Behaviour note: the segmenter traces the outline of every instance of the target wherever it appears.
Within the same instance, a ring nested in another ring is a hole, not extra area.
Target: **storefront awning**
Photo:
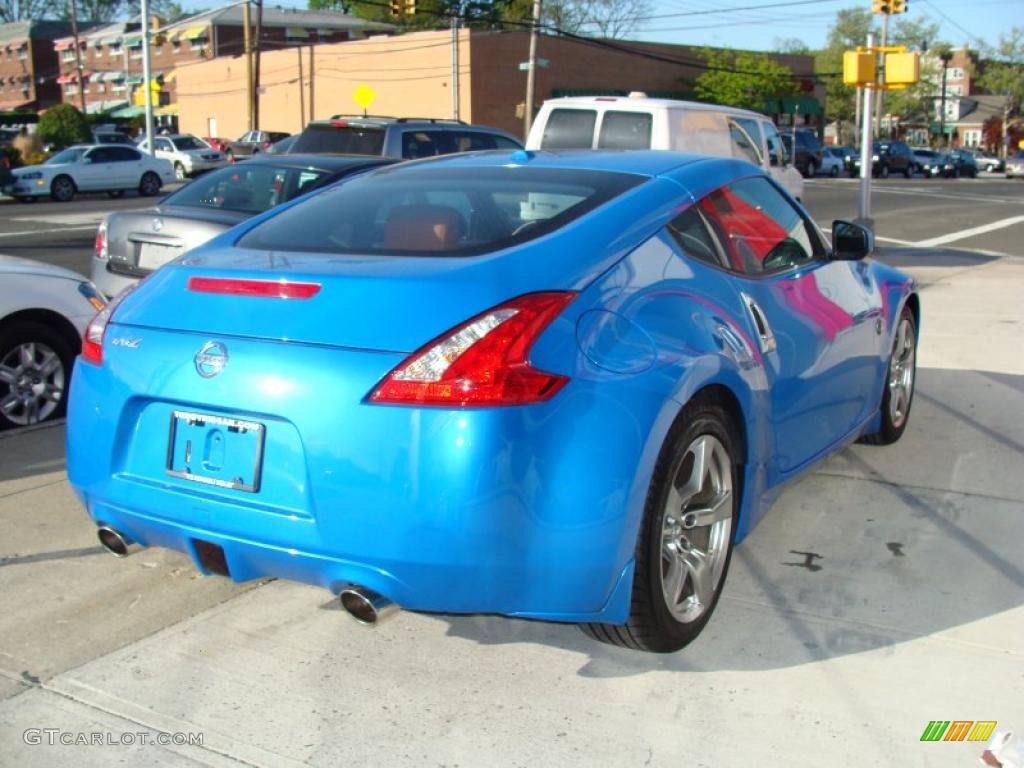
[[[143,76],[139,75],[131,75],[127,77],[126,81],[128,85],[136,85],[141,84],[144,80]]]
[[[190,40],[209,37],[209,28],[205,24],[200,26],[194,26],[186,29],[183,35],[184,38]]]
[[[63,51],[72,48],[74,45],[74,37],[68,37],[55,40],[54,43],[54,51]]]
[[[821,105],[815,97],[809,94],[778,99],[767,100],[765,111],[771,114],[785,114],[818,115],[822,113]]]
[[[101,101],[90,101],[87,105],[87,113],[92,114],[101,112],[105,112],[123,107],[128,103],[124,100],[105,100]]]
[[[177,73],[175,69],[170,72],[163,77],[163,82],[167,83],[175,81]]]
[[[145,109],[137,106],[125,106],[110,113],[110,117],[121,118],[130,118],[145,114]]]
[[[131,49],[141,48],[143,44],[143,41],[141,37],[125,39],[126,46]]]
[[[125,79],[125,73],[122,71],[108,71],[106,72],[99,73],[92,79],[105,82],[112,81],[121,81]]]

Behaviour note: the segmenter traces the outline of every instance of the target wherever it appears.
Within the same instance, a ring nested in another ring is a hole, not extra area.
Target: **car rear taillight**
[[[100,224],[95,237],[94,248],[94,255],[96,259],[106,260],[109,255],[107,243],[107,224],[104,222]]]
[[[260,144],[261,148],[265,150],[270,148],[272,146],[272,142],[268,141],[265,141]]]
[[[341,128],[348,127],[348,122],[344,120],[331,120],[330,125],[334,127],[339,127]]]
[[[115,297],[99,312],[93,318],[88,324],[83,338],[82,353],[83,360],[98,366],[102,365],[103,359],[103,344],[105,333],[115,311],[120,304],[140,283],[133,283],[124,289]]]
[[[269,298],[296,299],[309,299],[317,294],[321,287],[319,283],[311,283],[248,279],[189,277],[187,284],[188,290],[195,292]]]
[[[436,338],[414,353],[385,377],[368,398],[371,403],[446,406],[496,406],[519,405],[545,401],[555,395],[568,381],[567,377],[542,371],[532,366],[529,361],[530,350],[543,331],[576,296],[576,292],[544,292],[524,295],[491,309]]]

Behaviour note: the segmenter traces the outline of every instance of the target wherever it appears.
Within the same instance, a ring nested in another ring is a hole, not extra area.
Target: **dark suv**
[[[780,130],[781,138],[794,165],[803,176],[809,178],[814,177],[822,165],[823,157],[822,158],[823,148],[816,134],[810,130],[798,128],[795,132],[796,144],[794,151],[794,132],[790,130]]]
[[[338,115],[328,120],[314,121],[308,124],[288,151],[294,153],[336,153],[377,155],[405,159],[412,159],[468,151],[494,149],[519,149],[523,146],[514,136],[495,128],[471,125],[460,121],[439,119],[379,117],[353,117]]]
[[[907,178],[912,178],[917,162],[913,152],[907,144],[901,141],[873,141],[872,148],[872,175],[882,178],[887,178],[891,173],[900,172]],[[851,177],[857,177],[860,173],[860,155],[858,151],[854,156],[848,159],[848,172]]]

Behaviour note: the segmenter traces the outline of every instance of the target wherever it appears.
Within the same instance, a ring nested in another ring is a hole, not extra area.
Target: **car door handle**
[[[776,350],[777,346],[775,337],[763,311],[755,300],[746,293],[741,293],[742,299],[754,323],[758,336],[758,340],[762,353],[768,354]]]

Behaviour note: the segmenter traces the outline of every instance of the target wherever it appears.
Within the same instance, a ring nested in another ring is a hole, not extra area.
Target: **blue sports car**
[[[829,243],[802,208],[760,171],[741,161],[667,152],[516,152],[449,156],[375,170],[249,220],[168,265],[110,304],[89,326],[71,384],[67,470],[107,549],[122,556],[137,546],[170,547],[190,554],[201,571],[243,580],[273,576],[324,586],[358,619],[370,624],[396,606],[419,611],[499,614],[578,623],[597,640],[657,652],[675,651],[700,634],[722,592],[733,546],[757,523],[783,484],[854,440],[890,444],[906,429],[914,387],[919,298],[911,278],[870,258],[873,238],[856,224],[835,221]]]

